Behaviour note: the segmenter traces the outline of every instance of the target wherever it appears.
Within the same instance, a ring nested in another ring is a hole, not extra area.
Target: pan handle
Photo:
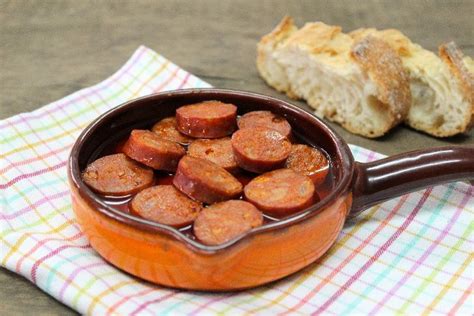
[[[354,217],[364,210],[383,201],[411,192],[442,183],[463,180],[474,179],[474,146],[449,146],[409,152],[368,163],[356,163],[353,184],[353,205],[348,217]]]

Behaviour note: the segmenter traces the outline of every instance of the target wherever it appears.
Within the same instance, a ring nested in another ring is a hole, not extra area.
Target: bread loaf
[[[473,61],[468,57],[463,58],[462,54],[453,42],[440,46],[440,57],[432,52],[424,49],[419,45],[414,43],[399,31],[394,29],[381,30],[371,29],[359,29],[349,33],[356,41],[371,35],[384,40],[397,51],[410,78],[410,85],[412,97],[412,103],[405,122],[415,129],[420,130],[437,137],[443,137],[455,135],[466,131],[471,127],[474,115],[473,90],[474,83],[472,68],[469,72],[469,68]]]
[[[383,41],[375,37],[367,37],[359,41],[342,32],[340,27],[327,25],[321,22],[307,23],[301,30],[295,27],[291,18],[285,17],[279,25],[269,34],[263,37],[258,46],[257,68],[267,83],[278,90],[286,93],[289,97],[305,99],[318,116],[337,122],[353,133],[369,137],[379,137],[406,118],[411,101],[408,77],[395,50]]]
[[[473,125],[474,111],[473,72],[474,64],[469,57],[464,57],[453,42],[440,46],[440,57],[412,42],[398,30],[359,29],[347,34],[343,33],[340,27],[327,25],[320,22],[308,23],[299,30],[290,17],[285,17],[272,32],[264,36],[258,44],[257,68],[264,79],[269,85],[293,98],[305,99],[318,116],[337,122],[351,132],[368,137],[377,137],[383,135],[394,126],[403,121],[412,127],[438,137],[450,136],[467,131]]]

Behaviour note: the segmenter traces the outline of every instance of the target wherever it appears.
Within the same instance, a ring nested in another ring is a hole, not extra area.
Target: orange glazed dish
[[[442,177],[422,168],[425,162],[421,159],[416,170],[405,157],[427,157],[425,153],[412,153],[376,162],[376,166],[354,162],[348,146],[334,131],[314,116],[284,101],[252,93],[217,89],[198,89],[160,93],[128,102],[102,115],[84,130],[71,151],[68,173],[76,217],[94,249],[110,263],[127,272],[157,284],[183,289],[222,291],[250,288],[285,277],[311,264],[324,254],[335,241],[347,218],[376,203],[427,185],[414,180],[413,173],[419,171],[431,182],[470,177],[474,171],[458,172],[451,170]],[[380,172],[389,172],[394,168],[401,170],[398,174],[392,172],[386,180],[377,180]],[[449,159],[454,155],[468,157],[473,151],[451,151]],[[472,161],[465,160],[466,167]]]

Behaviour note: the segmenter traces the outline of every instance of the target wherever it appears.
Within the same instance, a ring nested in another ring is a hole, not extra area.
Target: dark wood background
[[[260,37],[269,32],[285,14],[293,16],[300,27],[304,22],[320,20],[329,24],[341,25],[346,32],[359,27],[397,28],[427,49],[435,51],[441,42],[453,40],[470,56],[474,56],[474,1],[287,1],[223,0],[199,1],[0,1],[0,119],[35,109],[102,80],[119,68],[141,43],[148,46],[182,67],[217,87],[250,90],[287,99],[265,85],[258,75],[255,66],[255,47]],[[75,313],[33,286],[28,281],[0,268],[0,314],[62,315]],[[467,135],[444,139],[436,139],[402,126],[380,139],[370,140],[349,134],[337,126],[332,125],[347,141],[387,154],[394,154],[413,149],[452,144],[474,144],[474,130]],[[304,107],[303,102],[293,102]]]

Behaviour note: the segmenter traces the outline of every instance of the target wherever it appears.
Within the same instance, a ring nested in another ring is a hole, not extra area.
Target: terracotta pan
[[[253,287],[285,277],[314,262],[326,252],[335,241],[347,218],[355,216],[368,207],[394,197],[440,183],[474,178],[474,146],[443,147],[410,152],[369,163],[359,163],[355,161],[345,141],[323,122],[311,114],[282,100],[247,92],[213,89],[193,89],[155,94],[125,103],[100,116],[84,130],[75,143],[69,159],[68,172],[74,210],[81,226],[94,249],[109,262],[129,273],[157,284],[178,288],[200,290],[235,290]],[[334,190],[325,198],[309,208],[283,220],[256,229],[228,243],[217,246],[206,246],[189,238],[176,229],[127,214],[106,204],[84,184],[80,176],[81,172],[89,162],[96,159],[101,147],[126,135],[134,128],[149,128],[155,121],[174,115],[176,107],[204,100],[217,100],[237,104],[239,114],[256,110],[268,110],[286,117],[296,133],[310,143],[324,148],[331,157],[335,180]]]

